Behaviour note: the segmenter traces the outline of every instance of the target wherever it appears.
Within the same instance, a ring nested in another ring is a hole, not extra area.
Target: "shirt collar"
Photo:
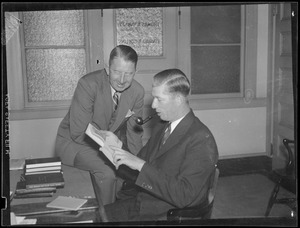
[[[172,122],[171,123],[171,134],[173,131],[180,122],[185,116],[182,117]]]
[[[113,96],[116,91],[112,86],[110,86],[111,88],[111,95],[113,98]],[[120,99],[121,94],[122,93],[118,92],[118,96]]]

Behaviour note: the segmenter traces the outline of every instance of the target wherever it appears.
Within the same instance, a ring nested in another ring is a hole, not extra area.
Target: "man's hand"
[[[105,135],[105,144],[108,146],[116,146],[121,148],[122,146],[122,142],[113,132],[107,131],[103,131],[103,132]]]
[[[113,161],[116,167],[116,170],[122,164],[123,164],[131,168],[131,169],[141,171],[142,168],[145,162],[145,161],[132,154],[131,153],[120,148],[114,146],[110,146],[110,148],[114,150],[113,159]]]
[[[110,148],[111,147],[105,144],[103,145],[105,146],[100,147],[99,150],[103,153],[104,153],[107,158],[116,166],[116,164],[114,164],[113,158],[114,150]]]

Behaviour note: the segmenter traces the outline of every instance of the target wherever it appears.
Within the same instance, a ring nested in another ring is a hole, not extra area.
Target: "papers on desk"
[[[25,163],[25,159],[10,159],[9,162],[10,164],[10,168],[8,169],[13,170],[20,170],[24,168]]]
[[[85,220],[84,221],[80,221],[68,222],[65,223],[72,223],[70,224],[74,223],[76,224],[77,223],[92,223],[95,221],[91,220]]]
[[[36,224],[37,220],[38,219],[26,219],[26,217],[24,216],[17,216],[12,212],[10,213],[11,221],[11,225],[29,224]]]
[[[83,199],[72,197],[62,196],[58,196],[58,197],[46,205],[46,207],[51,208],[56,208],[69,210],[76,211],[81,208],[81,206],[85,204],[87,201],[87,199]]]

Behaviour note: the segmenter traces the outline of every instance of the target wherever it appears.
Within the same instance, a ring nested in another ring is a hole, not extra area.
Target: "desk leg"
[[[96,181],[94,176],[90,171],[90,175],[94,191],[97,201],[99,205],[99,214],[102,222],[108,222],[107,216],[105,211],[103,203],[101,199],[101,195],[100,197],[101,192],[96,183]]]

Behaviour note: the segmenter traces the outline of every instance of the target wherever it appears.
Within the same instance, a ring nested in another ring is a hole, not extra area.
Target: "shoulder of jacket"
[[[105,82],[105,75],[102,69],[97,71],[91,72],[81,77],[78,82],[84,85],[84,84],[94,88],[95,87],[102,87],[104,82]]]
[[[101,79],[104,74],[103,70],[96,70],[98,71],[94,71],[86,74],[79,79],[81,81],[90,81],[101,80]]]
[[[131,88],[132,86],[133,90],[138,92],[139,93],[143,93],[144,95],[145,91],[145,90],[143,86],[138,82],[134,79],[133,79]]]

